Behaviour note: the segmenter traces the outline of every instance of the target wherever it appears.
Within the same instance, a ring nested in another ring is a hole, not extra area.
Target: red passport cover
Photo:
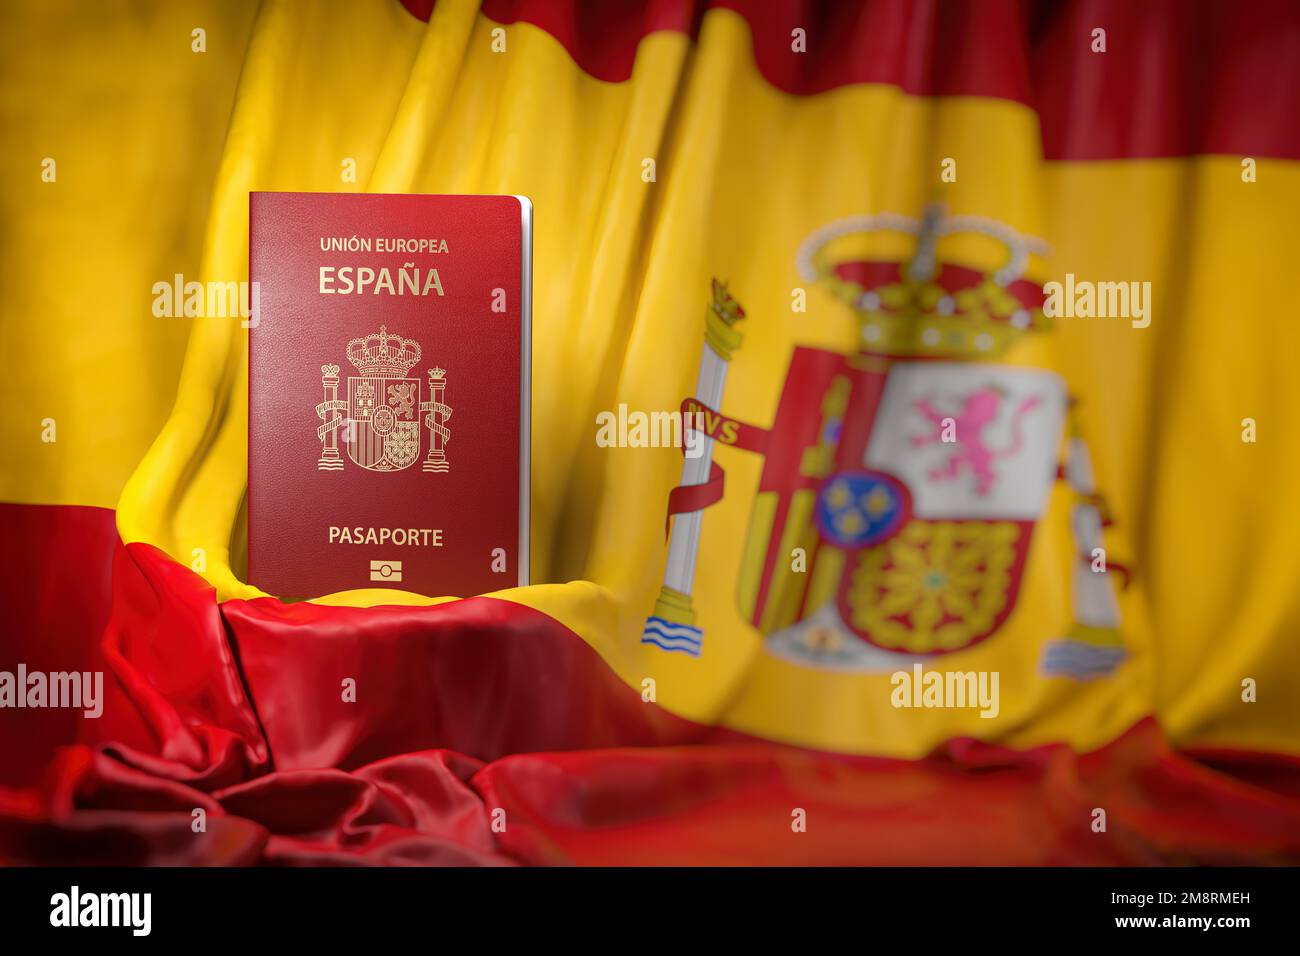
[[[250,278],[254,305],[249,332],[248,580],[273,595],[304,598],[357,588],[391,587],[431,596],[466,596],[527,583],[529,350],[532,205],[522,197],[287,193],[250,193]]]

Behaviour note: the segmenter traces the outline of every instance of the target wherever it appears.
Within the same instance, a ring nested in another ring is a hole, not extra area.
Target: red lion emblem
[[[975,478],[975,493],[981,497],[988,494],[996,477],[993,467],[995,460],[1016,455],[1023,446],[1022,422],[1025,415],[1041,402],[1040,396],[1029,396],[1022,400],[1012,414],[1012,441],[1007,447],[1000,449],[988,448],[982,432],[997,419],[1005,392],[995,387],[987,387],[970,394],[964,401],[961,411],[952,416],[938,412],[926,398],[915,402],[915,407],[935,426],[933,431],[911,437],[912,447],[920,447],[941,442],[945,431],[944,421],[952,421],[956,447],[944,466],[930,470],[928,477],[935,481],[953,480],[959,477],[964,465]]]

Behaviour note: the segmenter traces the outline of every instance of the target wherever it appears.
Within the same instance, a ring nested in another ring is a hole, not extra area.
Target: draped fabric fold
[[[106,726],[103,740],[59,747],[38,783],[20,790],[0,788],[0,857],[11,863],[79,865],[673,865],[1022,865],[1275,864],[1300,860],[1300,760],[1227,753],[1176,755],[1148,720],[1097,752],[1080,755],[1059,744],[1021,752],[968,739],[952,741],[922,761],[851,758],[766,743],[675,719],[616,680],[581,639],[528,609],[503,602],[469,601],[433,608],[378,608],[330,620],[313,607],[281,608],[266,600],[217,604],[212,588],[150,546],[118,546],[114,574],[131,599],[115,605],[105,641],[106,659],[128,707],[132,708],[154,742],[128,747]],[[1080,825],[1098,805],[1107,809],[1109,840]],[[316,640],[303,641],[285,619],[317,617]],[[343,702],[340,674],[357,675],[355,703]],[[506,641],[531,643],[533,654],[504,654]],[[790,829],[796,807],[813,823],[804,833]]]

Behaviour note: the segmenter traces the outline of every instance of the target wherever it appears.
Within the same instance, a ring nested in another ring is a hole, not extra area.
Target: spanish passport
[[[388,587],[434,596],[465,596],[528,583],[532,206],[517,196],[336,194],[258,192],[250,194],[250,268],[248,472],[248,581],[263,590],[284,598],[310,598],[348,589]]]

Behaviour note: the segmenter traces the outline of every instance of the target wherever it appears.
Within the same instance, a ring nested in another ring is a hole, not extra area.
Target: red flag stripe
[[[500,24],[527,22],[553,35],[587,74],[613,83],[629,79],[639,42],[651,32],[674,31],[699,39],[701,20],[710,9],[730,9],[745,18],[752,32],[755,63],[768,84],[790,94],[810,95],[856,83],[888,83],[915,95],[993,97],[1023,103],[1039,112],[1045,158],[1052,160],[1095,160],[1215,154],[1300,159],[1300,125],[1283,121],[1300,113],[1300,6],[1287,0],[1234,3],[1209,0],[881,0],[625,0],[589,4],[579,0],[485,0],[482,13]],[[410,13],[427,21],[435,0],[401,0]],[[1092,52],[1092,30],[1106,29],[1107,52]],[[791,49],[794,29],[805,30],[806,53]]]

